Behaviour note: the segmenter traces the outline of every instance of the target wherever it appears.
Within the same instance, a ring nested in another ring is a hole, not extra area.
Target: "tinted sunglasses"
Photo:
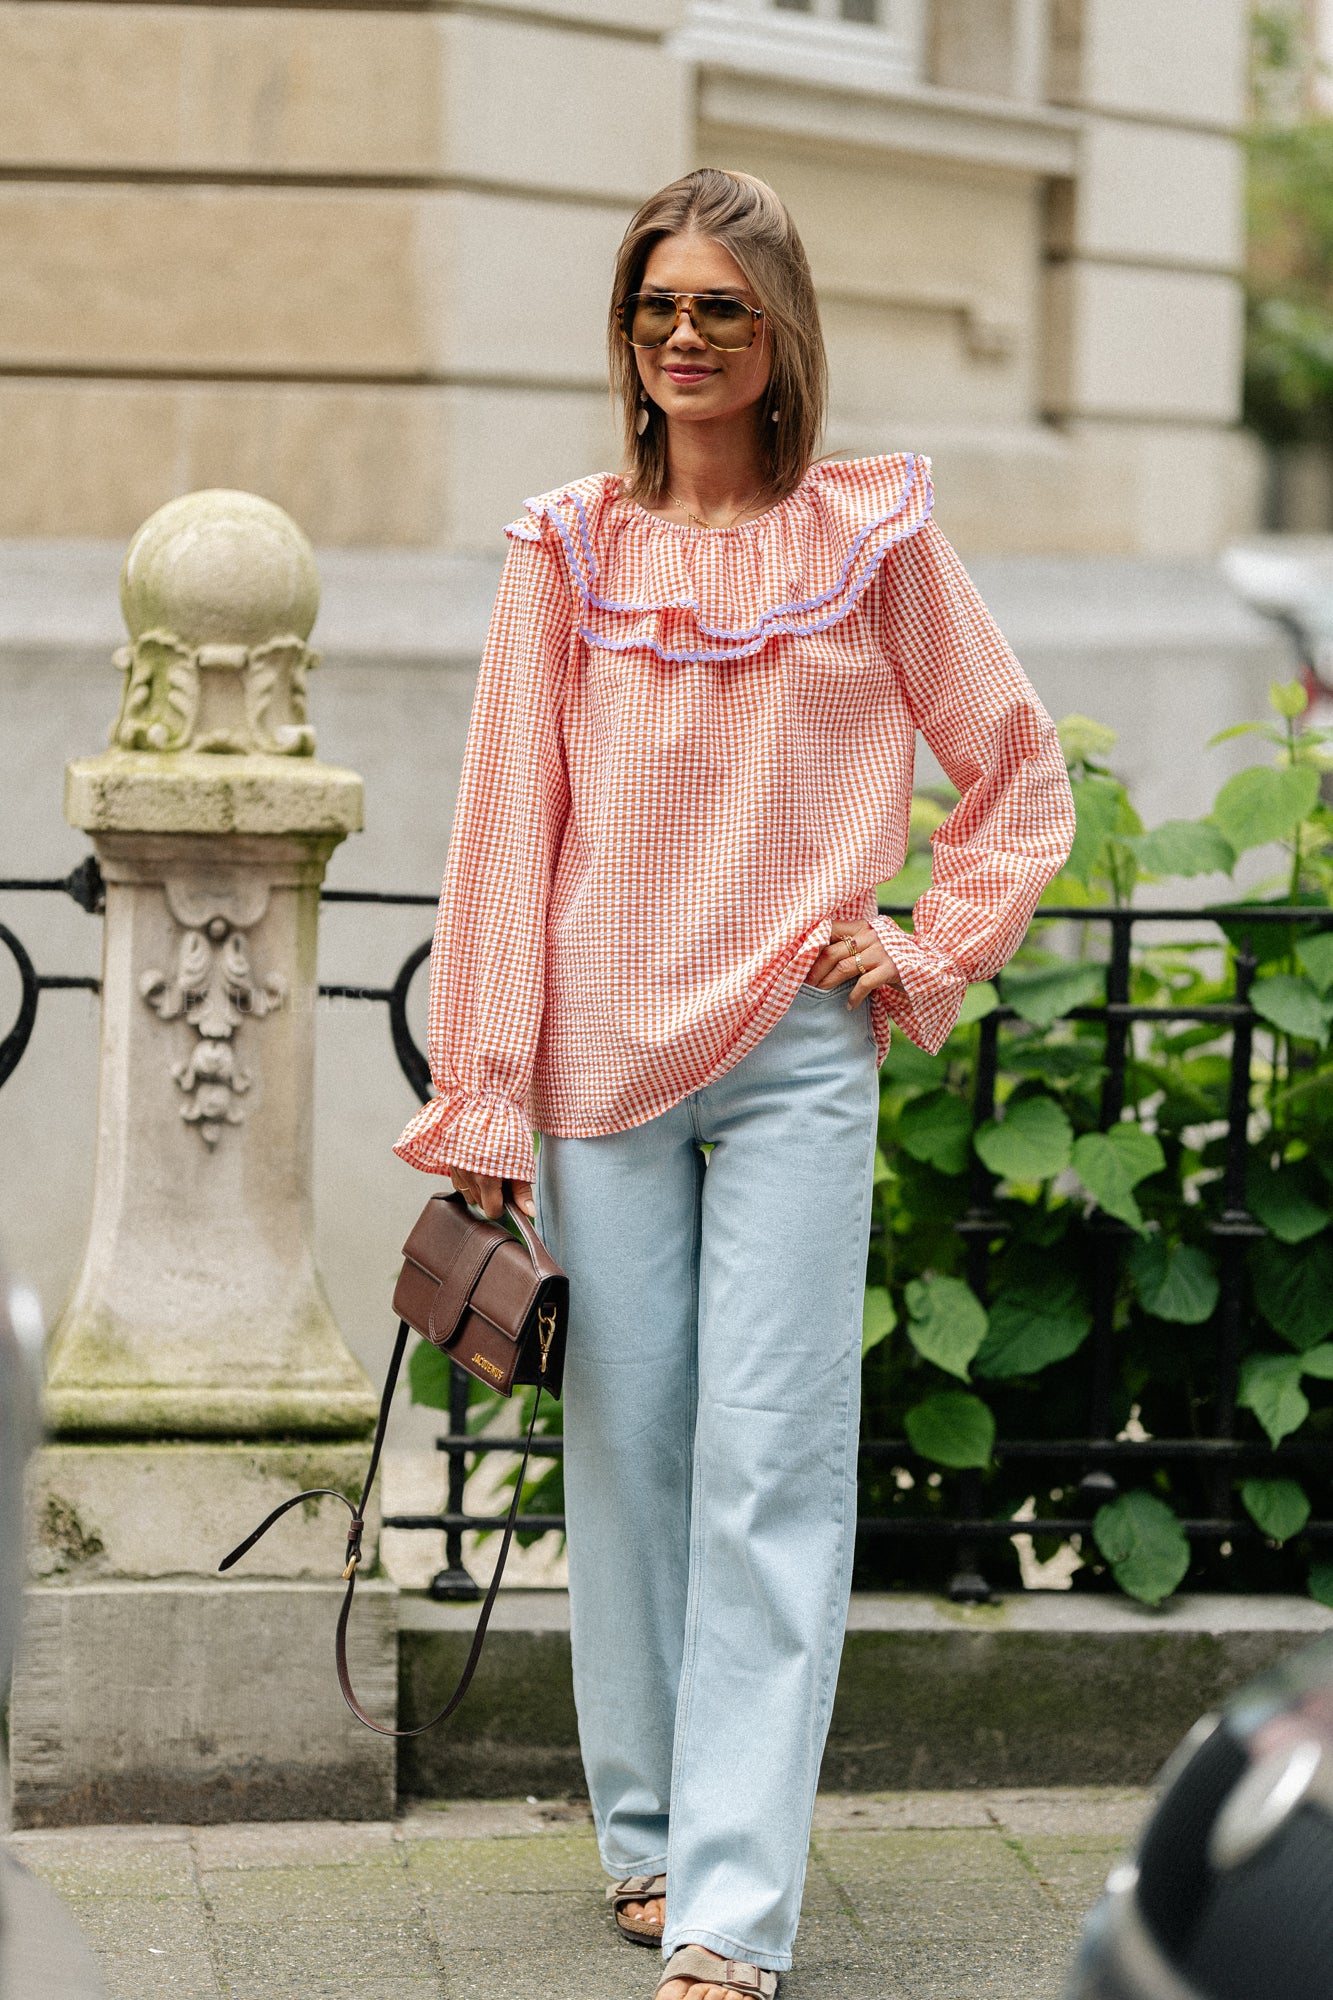
[[[630,295],[616,310],[615,316],[621,332],[631,347],[649,349],[660,347],[668,341],[686,312],[698,336],[716,350],[726,352],[745,350],[754,342],[764,312],[730,296],[642,292]]]

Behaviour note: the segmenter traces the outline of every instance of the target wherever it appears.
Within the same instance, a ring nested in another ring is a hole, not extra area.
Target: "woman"
[[[582,1753],[617,1920],[626,1936],[662,1945],[662,2000],[768,2000],[792,1955],[816,1784],[835,1683],[853,1562],[861,1318],[877,1126],[877,1078],[893,1023],[934,1052],[954,1026],[966,987],[1006,962],[1071,841],[1072,803],[1054,728],[930,516],[929,462],[910,456],[815,464],[825,400],[825,356],[808,265],[793,223],[771,188],[749,176],[701,169],[652,197],[629,225],[617,263],[610,329],[612,373],[625,416],[628,475],[588,477],[532,502],[514,525],[476,696],[432,958],[430,1044],[437,1097],[410,1123],[396,1150],[497,1216],[506,1182],[570,1275],[573,1303],[565,1381],[565,1466],[573,1659]],[[908,931],[876,912],[876,886],[902,867],[918,727],[962,795],[934,842],[934,880]]]

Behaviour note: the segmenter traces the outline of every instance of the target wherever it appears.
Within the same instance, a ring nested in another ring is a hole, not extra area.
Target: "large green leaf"
[[[1016,1043],[1004,1049],[1003,1067],[1020,1075],[1035,1077],[1047,1085],[1072,1083],[1086,1089],[1094,1088],[1105,1074],[1101,1048],[1086,1040],[1053,1043],[1035,1040],[1026,1046]]]
[[[1290,1479],[1250,1477],[1241,1482],[1241,1497],[1250,1516],[1265,1535],[1278,1542],[1285,1542],[1303,1529],[1311,1514],[1310,1502],[1299,1484]]]
[[[910,1155],[947,1175],[962,1174],[968,1165],[971,1147],[971,1113],[967,1104],[953,1092],[939,1088],[909,1102],[899,1114],[897,1131],[900,1142]]]
[[[1330,1207],[1323,1181],[1304,1163],[1283,1166],[1275,1170],[1264,1160],[1252,1157],[1248,1169],[1247,1196],[1250,1210],[1275,1238],[1284,1243],[1300,1243],[1322,1232],[1330,1222]]]
[[[1008,969],[1001,975],[1002,998],[1022,1018],[1039,1028],[1045,1029],[1075,1006],[1098,1004],[1105,997],[1104,969],[1094,964],[1073,963],[1032,969]]]
[[[446,1412],[450,1408],[451,1368],[450,1358],[427,1340],[419,1340],[413,1349],[408,1364],[408,1379],[411,1403]]]
[[[1092,1529],[1099,1549],[1113,1570],[1117,1583],[1129,1596],[1156,1606],[1174,1591],[1189,1570],[1189,1545],[1181,1525],[1173,1510],[1153,1494],[1138,1489],[1099,1509]]]
[[[867,1354],[893,1331],[897,1321],[897,1314],[887,1288],[883,1286],[866,1286],[864,1294],[863,1318],[862,1357]]]
[[[1296,1350],[1310,1349],[1333,1331],[1333,1241],[1324,1235],[1299,1245],[1266,1240],[1257,1245],[1251,1255],[1255,1301],[1267,1322]]]
[[[1204,914],[1209,914],[1233,947],[1252,956],[1260,973],[1287,971],[1290,952],[1303,935],[1314,935],[1309,931],[1302,931],[1302,918],[1296,917],[1287,923],[1254,922],[1241,915],[1212,915],[1214,910],[1230,909],[1243,910],[1249,905],[1259,911],[1274,905],[1261,896],[1228,898],[1225,904],[1205,906]],[[1304,892],[1295,900],[1298,908],[1302,902],[1312,904],[1312,912],[1326,907],[1323,897],[1313,892]]]
[[[1073,782],[1072,787],[1076,818],[1076,832],[1064,870],[1087,888],[1106,839],[1116,831],[1125,801],[1124,787],[1116,780],[1105,775],[1090,775]]]
[[[998,991],[991,981],[981,981],[969,986],[964,996],[957,1024],[960,1028],[968,1026],[984,1018],[994,1011],[999,1004]]]
[[[1333,1609],[1333,1561],[1322,1559],[1311,1563],[1308,1575],[1308,1587],[1310,1596],[1326,1607]]]
[[[1159,1235],[1141,1241],[1131,1249],[1129,1262],[1136,1289],[1146,1310],[1156,1318],[1180,1324],[1203,1324],[1212,1317],[1219,1295],[1219,1281],[1212,1259],[1201,1249],[1188,1245],[1169,1247]]]
[[[1172,820],[1127,842],[1134,852],[1141,868],[1150,873],[1164,876],[1191,877],[1216,872],[1231,873],[1236,857],[1231,845],[1217,827],[1207,821]]]
[[[1323,1343],[1301,1353],[1301,1374],[1324,1380],[1333,1380],[1333,1344]]]
[[[1004,1179],[1029,1182],[1044,1180],[1061,1173],[1070,1162],[1074,1131],[1064,1110],[1052,1097],[1041,1095],[1024,1098],[1010,1104],[1002,1121],[989,1121],[977,1131],[974,1141],[976,1150],[989,1170]]]
[[[1238,855],[1249,848],[1292,837],[1298,824],[1312,811],[1319,795],[1319,772],[1308,765],[1280,767],[1259,765],[1242,770],[1224,784],[1214,803],[1211,819]]]
[[[1109,1128],[1105,1135],[1121,1159],[1133,1185],[1161,1171],[1165,1165],[1165,1154],[1158,1138],[1134,1122],[1121,1120]]]
[[[1323,1045],[1327,1041],[1333,1014],[1333,1004],[1321,998],[1313,983],[1302,975],[1282,973],[1256,980],[1249,993],[1250,1003],[1258,1015],[1285,1033]]]
[[[904,1292],[909,1315],[908,1334],[917,1352],[935,1365],[965,1381],[969,1379],[969,1366],[987,1331],[987,1312],[966,1283],[956,1278],[937,1276],[910,1282]]]
[[[1287,1436],[1299,1428],[1309,1414],[1309,1403],[1300,1386],[1303,1359],[1297,1355],[1253,1355],[1242,1364],[1238,1402],[1252,1411],[1275,1447]]]
[[[1145,1224],[1132,1190],[1137,1184],[1162,1168],[1166,1161],[1159,1140],[1134,1125],[1120,1122],[1105,1133],[1088,1133],[1076,1140],[1072,1152],[1072,1164],[1081,1182],[1104,1212],[1141,1231]]]
[[[946,1390],[935,1393],[907,1412],[903,1423],[912,1448],[923,1457],[953,1469],[983,1468],[989,1463],[995,1435],[995,1421],[991,1412],[977,1396],[960,1391]]]
[[[890,1080],[914,1086],[935,1084],[941,1081],[947,1070],[947,1059],[941,1055],[931,1055],[921,1049],[905,1035],[895,1031],[880,1073],[886,1081]]]
[[[1296,958],[1302,969],[1310,979],[1322,997],[1333,985],[1333,931],[1324,930],[1316,935],[1301,939],[1296,948]]]
[[[1002,1288],[990,1305],[988,1334],[974,1358],[974,1373],[987,1378],[1006,1379],[1032,1375],[1074,1353],[1087,1337],[1093,1322],[1076,1279],[1057,1265],[1046,1275],[1036,1275]]]

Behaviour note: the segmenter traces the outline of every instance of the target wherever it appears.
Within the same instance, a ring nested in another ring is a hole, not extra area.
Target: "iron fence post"
[[[1111,1407],[1115,1352],[1115,1313],[1124,1225],[1101,1213],[1093,1221],[1093,1314],[1089,1406],[1089,1438],[1095,1445],[1111,1442]],[[1118,1122],[1124,1107],[1130,1024],[1123,1015],[1108,1011],[1105,1027],[1105,1073],[1099,1110],[1099,1129],[1105,1131]],[[1107,1010],[1125,1006],[1129,1003],[1133,912],[1117,909],[1106,913],[1111,932],[1107,982]],[[1087,1461],[1077,1489],[1081,1509],[1089,1518],[1119,1495],[1119,1483],[1105,1465]]]
[[[966,1245],[968,1283],[984,1304],[989,1292],[990,1244],[1004,1228],[1004,1220],[994,1206],[994,1180],[974,1148],[970,1165],[970,1197],[968,1211],[956,1226]],[[999,1012],[993,1012],[980,1021],[973,1099],[973,1131],[994,1117],[998,1059]],[[994,1593],[981,1568],[978,1541],[964,1532],[956,1542],[953,1573],[947,1586],[949,1600],[960,1603],[989,1603]],[[973,1468],[958,1474],[958,1511],[962,1522],[980,1521],[983,1514],[982,1474]]]
[[[464,1513],[467,1443],[456,1441],[466,1439],[471,1378],[451,1360],[450,1374],[449,1439],[438,1443],[448,1456],[446,1513],[456,1518]],[[446,1529],[446,1564],[434,1577],[429,1587],[429,1597],[438,1601],[470,1601],[483,1595],[481,1589],[463,1564],[462,1527],[452,1526]]]
[[[1254,1015],[1249,1009],[1249,994],[1257,963],[1248,931],[1235,959],[1235,1001],[1248,1010],[1234,1025],[1228,1084],[1228,1104],[1222,1210],[1210,1227],[1218,1251],[1220,1296],[1216,1391],[1213,1436],[1228,1443],[1234,1440],[1241,1352],[1247,1320],[1245,1258],[1246,1243],[1268,1233],[1249,1212],[1247,1187],[1248,1135],[1253,1054]],[[1232,1517],[1233,1464],[1228,1457],[1220,1457],[1210,1471],[1210,1507],[1215,1517]]]

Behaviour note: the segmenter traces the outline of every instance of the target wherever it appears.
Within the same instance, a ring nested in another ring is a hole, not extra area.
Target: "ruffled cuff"
[[[923,939],[905,931],[893,918],[877,915],[869,921],[878,938],[898,968],[903,987],[884,986],[878,989],[892,1018],[917,1045],[932,1055],[938,1052],[956,1025],[969,982],[949,959]]]
[[[449,1164],[502,1179],[531,1182],[536,1159],[531,1130],[522,1108],[496,1093],[469,1093],[453,1087],[432,1098],[409,1123],[392,1150],[401,1158],[424,1172],[444,1174]]]

